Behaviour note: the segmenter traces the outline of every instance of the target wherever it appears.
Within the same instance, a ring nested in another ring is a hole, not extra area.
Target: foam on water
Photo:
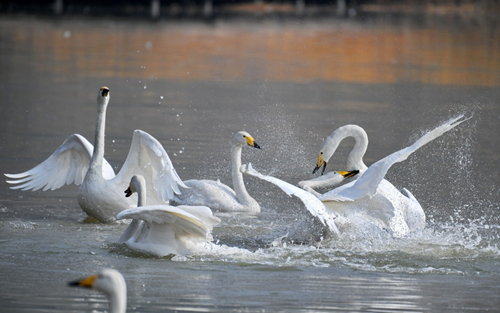
[[[283,267],[344,267],[357,270],[417,274],[460,274],[458,275],[497,273],[492,267],[500,262],[500,225],[487,224],[485,218],[466,223],[431,223],[422,231],[412,233],[402,238],[394,238],[391,234],[372,225],[359,223],[357,227],[349,229],[338,238],[327,238],[316,242],[305,238],[301,244],[296,244],[297,238],[291,240],[287,234],[273,239],[272,235],[278,234],[269,228],[269,234],[250,244],[246,241],[233,239],[229,244],[220,239],[218,243],[206,243],[195,254],[165,257],[164,259],[179,262],[196,262],[229,263]],[[122,245],[112,244],[109,246],[114,252],[131,257],[151,258],[152,257],[131,251]],[[240,227],[236,238],[250,237],[255,229],[251,227]],[[232,219],[233,227],[238,227],[236,219]],[[247,220],[242,217],[239,221],[246,225]],[[264,232],[265,226],[260,225],[259,232]],[[302,227],[308,227],[313,224],[305,225]]]

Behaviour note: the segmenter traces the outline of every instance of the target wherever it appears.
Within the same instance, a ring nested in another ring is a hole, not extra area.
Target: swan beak
[[[354,176],[359,173],[359,170],[355,170],[353,171],[337,171],[337,173],[342,175],[345,178],[349,178]]]
[[[253,140],[255,139],[250,136],[247,136],[245,137],[248,145],[255,148],[260,149],[261,149],[259,145]]]
[[[133,193],[133,192],[130,187],[130,186],[123,192],[125,193],[125,197],[130,197]]]
[[[69,286],[78,287],[92,288],[94,282],[98,277],[98,275],[91,275],[81,280],[73,281],[68,283]]]
[[[318,158],[317,164],[312,173],[314,174],[318,170],[323,166],[323,168],[321,174],[322,175],[323,175],[327,165],[327,163],[323,158],[323,153],[320,153],[319,157]]]
[[[110,90],[109,89],[109,88],[104,86],[104,87],[101,88],[101,93],[102,97],[107,97],[108,95]]]

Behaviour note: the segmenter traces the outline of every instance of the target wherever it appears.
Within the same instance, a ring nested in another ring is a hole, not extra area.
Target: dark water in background
[[[245,178],[249,192],[260,202],[264,212],[256,216],[221,214],[222,224],[214,229],[214,238],[222,247],[204,255],[158,259],[140,255],[114,244],[126,225],[82,224],[84,214],[78,206],[74,185],[51,192],[24,192],[9,190],[4,180],[0,184],[0,305],[5,312],[80,312],[105,309],[105,298],[94,293],[66,288],[66,282],[106,266],[122,271],[128,283],[129,312],[196,311],[433,311],[446,312],[495,310],[500,305],[499,194],[500,49],[499,30],[495,25],[459,20],[428,19],[410,20],[378,16],[362,21],[253,21],[157,23],[84,19],[74,20],[0,19],[0,157],[2,173],[17,173],[33,167],[49,156],[69,135],[76,132],[93,141],[96,115],[95,96],[103,84],[111,88],[106,131],[106,157],[118,170],[127,154],[133,129],[146,130],[164,145],[182,179],[208,178],[230,183],[229,144],[236,130],[250,131],[263,150],[244,150],[242,162],[250,162],[261,171],[293,183],[310,178],[322,139],[338,127],[352,122],[365,128],[371,141],[364,161],[369,164],[411,143],[425,131],[461,112],[475,117],[390,169],[387,178],[397,186],[409,188],[429,215],[426,231],[399,240],[371,230],[317,243],[310,241],[318,230],[312,225],[298,200],[288,198],[276,188],[253,178]],[[352,143],[348,141],[328,167],[332,169],[342,168]]]

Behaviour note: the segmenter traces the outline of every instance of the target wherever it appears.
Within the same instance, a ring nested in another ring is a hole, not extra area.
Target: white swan
[[[104,269],[98,273],[84,278],[80,280],[74,281],[68,283],[69,286],[90,288],[104,293],[108,297],[109,305],[109,313],[122,313],[126,312],[127,302],[127,289],[125,280],[121,274],[116,270],[107,268],[109,269]]]
[[[242,165],[241,170],[243,173],[272,183],[277,186],[290,196],[294,195],[300,199],[304,204],[307,210],[321,222],[329,230],[331,234],[340,235],[339,229],[341,229],[346,226],[347,220],[343,217],[338,215],[333,212],[328,212],[322,202],[315,196],[299,188],[277,178],[262,174],[255,170],[250,163],[247,165]]]
[[[347,216],[351,214],[362,212],[375,221],[383,228],[392,230],[395,236],[400,236],[412,231],[425,228],[425,214],[419,203],[408,190],[404,189],[406,197],[390,183],[383,178],[393,164],[403,161],[419,148],[469,119],[459,120],[464,117],[461,115],[450,120],[424,135],[412,145],[396,152],[378,161],[368,168],[362,160],[368,144],[367,135],[361,127],[354,125],[343,126],[335,131],[323,142],[314,172],[323,167],[323,172],[328,161],[334,153],[341,141],[347,137],[354,137],[356,142],[354,147],[349,156],[347,164],[348,172],[359,171],[359,177],[354,181],[336,188],[318,197],[325,204],[327,208],[342,216]],[[343,175],[338,173],[331,177],[337,176],[338,180],[343,179]],[[334,179],[330,179],[327,183],[331,183]]]
[[[138,193],[138,207],[125,210],[118,214],[117,219],[134,219],[128,227],[118,242],[124,242],[132,249],[162,257],[171,254],[184,254],[192,252],[197,248],[197,244],[212,241],[211,231],[214,225],[219,223],[220,219],[212,215],[210,208],[203,206],[186,206],[154,205],[146,206],[146,181],[141,175],[134,175],[131,180],[129,187],[125,192],[127,198],[134,193]]]
[[[241,164],[241,154],[243,146],[249,146],[260,149],[260,147],[249,133],[240,130],[234,137],[233,144],[231,150],[232,172],[232,178],[234,190],[228,186],[217,181],[207,180],[188,180],[183,182],[190,188],[188,189],[180,187],[181,194],[174,195],[173,200],[179,204],[194,205],[204,205],[209,207],[213,210],[236,212],[234,211],[245,212],[260,212],[260,207],[256,200],[249,195],[245,187],[242,174],[240,170]]]
[[[168,155],[159,142],[148,133],[138,130],[134,131],[131,146],[126,160],[120,171],[116,176],[112,168],[104,158],[104,141],[106,110],[110,97],[108,87],[101,87],[97,99],[98,114],[95,137],[95,148],[83,137],[77,134],[69,136],[59,148],[46,160],[31,170],[18,174],[4,174],[13,180],[6,181],[12,184],[21,184],[10,188],[28,190],[49,189],[53,190],[61,187],[65,184],[73,184],[80,185],[78,192],[78,203],[84,212],[102,222],[112,222],[117,214],[125,209],[135,206],[136,199],[123,198],[123,186],[127,186],[131,175],[140,174],[144,176],[150,189],[148,195],[148,202],[152,204],[168,202],[175,192],[179,192],[178,185],[184,186],[174,169]]]

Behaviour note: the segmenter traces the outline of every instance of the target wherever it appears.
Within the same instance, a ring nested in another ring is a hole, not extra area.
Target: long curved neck
[[[102,173],[102,167],[104,158],[104,149],[105,133],[106,111],[107,104],[98,105],[98,113],[96,127],[93,153],[90,165],[90,168],[95,169],[101,169],[99,172]]]
[[[363,157],[366,152],[368,145],[368,137],[365,131],[359,126],[352,125],[348,128],[349,130],[348,135],[343,138],[349,137],[353,137],[355,141],[354,146],[349,155],[347,161],[347,170],[358,170],[363,171],[367,169],[367,167],[363,161]]]
[[[109,301],[109,312],[112,313],[125,313],[126,311],[127,301],[126,288],[125,286],[123,291],[123,287],[121,287],[116,291],[117,292],[112,294],[108,295]]]
[[[138,207],[145,206],[146,204],[146,189],[144,185],[144,184],[140,183],[138,187],[137,185],[138,203]]]
[[[242,147],[234,145],[231,149],[232,167],[232,173],[233,187],[237,197],[238,201],[242,204],[247,204],[251,202],[255,201],[248,193],[245,187],[242,174],[240,169],[241,167],[241,159]]]

